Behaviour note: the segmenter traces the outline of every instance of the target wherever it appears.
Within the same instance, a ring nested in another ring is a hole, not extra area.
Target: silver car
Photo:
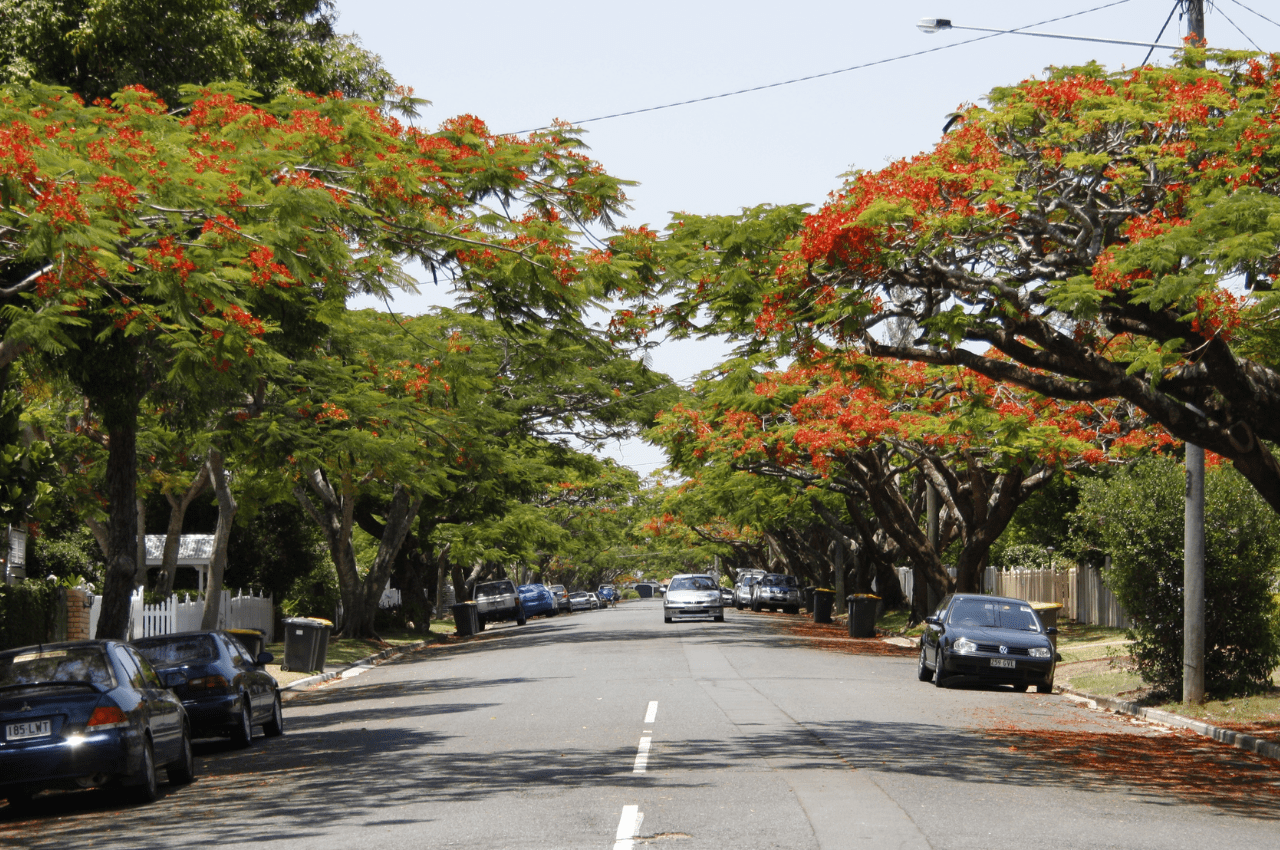
[[[782,610],[791,614],[798,614],[801,606],[801,597],[798,583],[795,577],[776,573],[768,573],[752,586],[751,609],[758,612],[765,608],[775,611]]]
[[[717,622],[724,622],[724,607],[718,583],[712,576],[701,574],[682,574],[673,577],[670,581],[663,602],[664,622],[671,623],[675,617],[687,617],[710,618]]]

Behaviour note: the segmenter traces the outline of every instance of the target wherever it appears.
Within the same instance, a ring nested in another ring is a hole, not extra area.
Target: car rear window
[[[189,635],[187,636],[170,636],[140,640],[133,644],[138,650],[154,667],[167,667],[187,663],[209,661],[217,659],[217,651],[212,635]]]
[[[484,595],[489,596],[515,593],[515,586],[509,581],[497,581],[484,583],[477,585],[475,591],[476,596]]]
[[[1000,628],[1036,632],[1040,631],[1039,623],[1030,605],[986,600],[960,600],[954,604],[948,618],[949,624],[991,628]]]
[[[21,651],[0,656],[0,687],[51,682],[87,682],[112,688],[115,684],[109,663],[99,646],[41,650]]]

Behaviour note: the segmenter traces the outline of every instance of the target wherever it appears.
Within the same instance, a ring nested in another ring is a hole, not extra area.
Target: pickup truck
[[[522,626],[526,624],[526,618],[515,583],[506,579],[477,584],[473,595],[481,628],[488,622],[507,620],[514,620],[516,624]]]

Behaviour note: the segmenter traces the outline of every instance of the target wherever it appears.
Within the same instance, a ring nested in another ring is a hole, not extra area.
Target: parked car
[[[139,639],[132,644],[161,673],[180,672],[186,681],[174,689],[187,712],[194,737],[228,736],[239,748],[251,745],[253,726],[261,726],[266,738],[283,734],[284,723],[278,681],[263,668],[274,659],[271,653],[262,652],[253,658],[240,641],[222,630],[185,632]]]
[[[766,608],[773,610],[782,610],[791,614],[798,614],[801,606],[801,595],[796,577],[775,573],[767,573],[751,587],[751,610],[758,612]]]
[[[611,584],[601,584],[597,590],[597,594],[605,605],[614,605],[620,600],[621,595],[617,589]]]
[[[521,603],[526,617],[539,616],[553,616],[559,613],[559,607],[555,597],[545,585],[539,584],[520,585],[518,589]]]
[[[569,599],[572,611],[587,611],[592,609],[592,600],[595,599],[594,595],[583,591],[579,591],[570,594]]]
[[[556,600],[559,612],[569,612],[572,610],[570,604],[569,593],[563,585],[555,584],[548,587],[552,593]]]
[[[722,605],[727,606],[734,604],[734,594],[732,589],[721,586],[720,589]]]
[[[195,775],[189,720],[181,702],[169,687],[183,683],[179,672],[161,677],[135,648],[118,641],[76,641],[19,648],[0,653],[0,797],[7,798],[11,810],[22,810],[34,794],[46,789],[72,789],[114,785],[124,786],[134,801],[149,802],[158,797],[157,768],[165,768],[170,785],[190,784]]]
[[[752,593],[751,588],[767,573],[763,570],[753,569],[745,569],[738,572],[733,594],[733,603],[738,610],[742,610],[750,605],[752,600]]]
[[[522,626],[526,624],[526,615],[520,601],[520,597],[514,582],[504,579],[477,584],[474,589],[473,598],[477,606],[477,613],[481,629],[489,622],[508,620],[514,620],[516,624]]]
[[[724,609],[718,584],[712,576],[701,574],[683,574],[672,577],[663,601],[664,622],[671,623],[677,617],[694,617],[709,618],[720,623],[724,620]]]
[[[925,619],[926,628],[921,637],[917,675],[921,682],[933,680],[939,688],[952,676],[974,677],[984,681],[1012,684],[1016,690],[1025,691],[1033,684],[1040,693],[1052,693],[1056,655],[1050,636],[1057,633],[1056,628],[1046,628],[1030,604],[1020,599],[973,594],[952,594],[944,598],[934,614]]]

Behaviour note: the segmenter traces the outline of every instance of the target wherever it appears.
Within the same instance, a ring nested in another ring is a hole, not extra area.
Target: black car
[[[229,736],[236,745],[244,747],[251,743],[253,726],[261,725],[267,737],[279,736],[284,731],[279,684],[262,666],[274,660],[272,654],[264,652],[253,658],[242,644],[226,632],[216,630],[188,632],[138,639],[132,643],[159,672],[179,671],[187,681],[174,689],[190,719],[195,737]]]
[[[8,800],[10,810],[21,811],[35,794],[46,789],[76,789],[113,785],[124,786],[132,799],[148,803],[158,797],[157,768],[165,768],[170,785],[188,784],[195,776],[188,718],[181,702],[168,687],[182,682],[180,673],[161,676],[131,645],[114,641],[78,641],[19,648],[0,653],[0,795]]]
[[[1057,633],[1056,628],[1045,628],[1031,604],[1023,600],[975,594],[954,594],[946,596],[935,613],[925,619],[926,627],[921,637],[917,676],[922,681],[934,681],[939,688],[951,676],[966,676],[989,682],[1011,684],[1018,690],[1024,691],[1034,684],[1040,693],[1052,693],[1056,655],[1055,648],[1049,636]]]

